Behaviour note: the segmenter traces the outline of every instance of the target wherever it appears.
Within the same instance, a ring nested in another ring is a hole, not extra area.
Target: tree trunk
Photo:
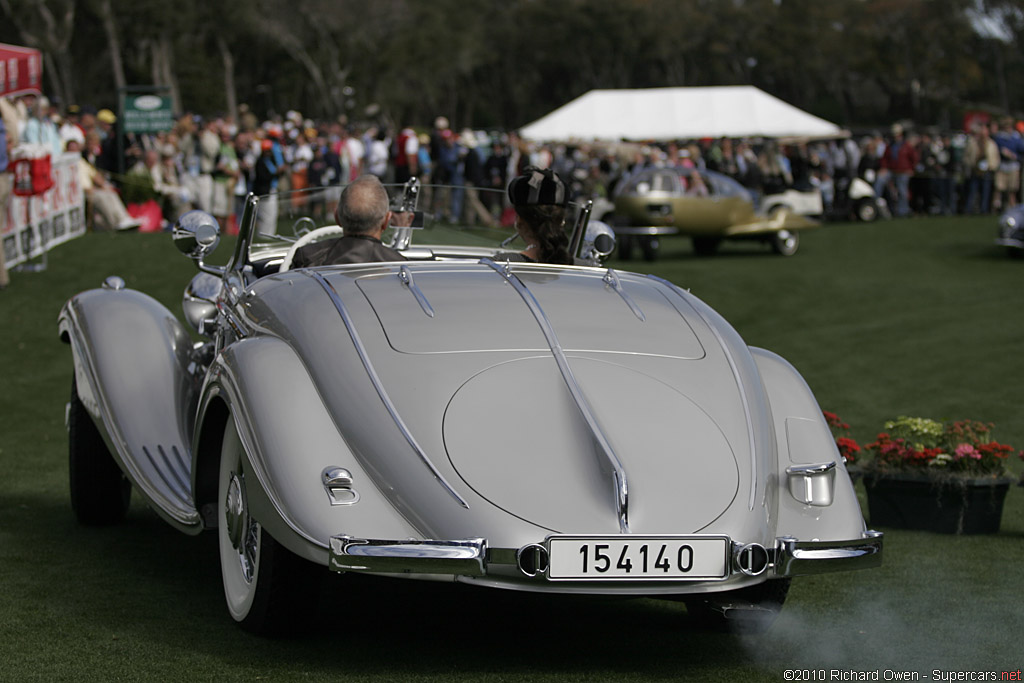
[[[119,93],[126,85],[126,79],[121,54],[120,42],[110,0],[100,0],[98,7],[98,12],[106,34],[111,57],[111,67],[116,87]]]
[[[225,95],[228,114],[231,116],[232,120],[238,123],[238,114],[237,97],[235,85],[235,80],[234,59],[227,43],[222,34],[218,34],[217,39],[217,43],[224,67],[224,75]]]
[[[173,111],[178,112],[182,111],[180,91],[173,69],[173,48],[167,34],[161,34],[156,42],[152,43],[151,49],[152,57],[152,76],[154,84],[165,86],[169,89]]]

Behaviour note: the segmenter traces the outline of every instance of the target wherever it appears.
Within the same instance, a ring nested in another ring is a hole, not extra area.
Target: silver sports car
[[[569,224],[574,266],[510,262],[498,254],[516,248],[506,228],[441,220],[459,189],[420,187],[415,180],[389,190],[396,208],[416,212],[416,221],[384,235],[405,261],[292,269],[291,260],[298,245],[338,231],[331,218],[338,197],[327,190],[248,199],[233,252],[222,267],[206,262],[221,236],[213,217],[190,211],[175,226],[174,239],[201,271],[185,287],[182,318],[117,277],[71,298],[59,313],[59,332],[74,354],[74,375],[68,413],[72,506],[80,523],[111,524],[123,518],[133,489],[172,526],[187,534],[216,532],[228,611],[245,629],[273,633],[300,618],[326,570],[446,581],[505,590],[666,598],[686,602],[688,612],[719,628],[764,629],[779,611],[794,575],[880,566],[883,535],[867,530],[853,488],[815,398],[795,368],[772,352],[747,346],[727,322],[693,294],[665,280],[599,266],[615,246],[610,228],[589,218],[589,206],[574,206]],[[502,192],[487,206],[501,207]]]

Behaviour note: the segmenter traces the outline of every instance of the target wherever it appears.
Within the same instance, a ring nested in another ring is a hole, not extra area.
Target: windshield
[[[515,215],[508,203],[505,190],[466,186],[422,185],[415,179],[405,184],[385,184],[393,213],[415,211],[412,227],[389,227],[382,236],[383,243],[412,259],[473,258],[490,257],[501,251],[520,251],[525,245],[515,230]],[[341,199],[342,186],[334,185],[273,194],[257,198],[255,213],[247,212],[240,225],[240,247],[248,245],[248,262],[272,267],[275,262],[280,262],[295,242],[313,230],[337,226],[335,212]],[[566,213],[564,229],[571,242],[576,232],[582,231],[586,223],[583,207],[570,202]],[[339,237],[336,229],[324,238]]]
[[[404,185],[386,185],[393,212],[416,211],[412,228],[389,228],[383,235],[383,242],[400,251],[429,249],[437,252],[434,256],[487,256],[501,249],[518,250],[525,246],[514,230],[514,217],[503,189],[422,185],[413,183]],[[242,225],[239,229],[252,236],[249,251],[250,261],[259,261],[281,256],[300,237],[316,229],[337,225],[335,214],[343,187],[331,186],[260,196],[251,225]],[[570,234],[577,222],[579,207],[570,203],[565,229]]]

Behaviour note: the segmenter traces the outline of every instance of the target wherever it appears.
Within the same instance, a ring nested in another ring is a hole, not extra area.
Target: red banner
[[[86,229],[84,192],[80,182],[78,167],[80,157],[79,153],[68,153],[52,160],[53,187],[43,193],[31,196],[12,195],[8,203],[6,227],[0,235],[0,258],[4,258],[8,268],[37,257],[57,245],[84,234]]]
[[[0,43],[0,96],[31,94],[41,95],[42,85],[42,57],[39,50]]]

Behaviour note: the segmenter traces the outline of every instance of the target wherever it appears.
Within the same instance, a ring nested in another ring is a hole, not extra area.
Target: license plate
[[[726,537],[636,536],[553,536],[548,539],[549,563],[548,578],[554,580],[704,580],[721,579],[726,576],[729,542]]]

